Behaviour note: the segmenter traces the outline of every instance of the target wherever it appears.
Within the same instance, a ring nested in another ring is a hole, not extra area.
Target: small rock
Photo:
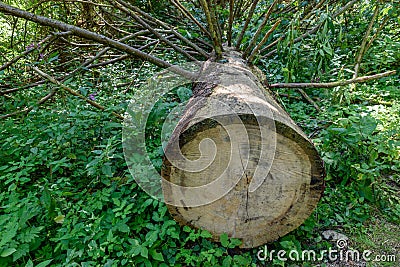
[[[346,242],[349,238],[345,235],[341,233],[339,233],[333,230],[327,230],[323,232],[322,231],[322,236],[327,240],[335,240],[333,241],[340,240],[346,240]]]

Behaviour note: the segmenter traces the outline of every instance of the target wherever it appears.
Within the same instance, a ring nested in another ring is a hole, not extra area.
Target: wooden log
[[[254,247],[273,241],[295,229],[308,218],[316,206],[324,189],[324,170],[323,163],[311,141],[274,99],[268,89],[264,87],[257,76],[260,70],[247,66],[239,53],[227,48],[224,57],[228,62],[223,64],[205,63],[198,83],[194,86],[193,95],[188,104],[166,147],[162,170],[164,198],[171,214],[180,224],[207,230],[213,235],[213,239],[218,241],[221,234],[226,233],[231,237],[242,239],[242,248]]]

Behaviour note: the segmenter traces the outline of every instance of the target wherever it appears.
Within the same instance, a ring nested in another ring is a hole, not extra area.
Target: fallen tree
[[[316,206],[324,189],[324,170],[323,163],[312,143],[285,111],[277,104],[269,90],[265,88],[238,52],[225,48],[223,56],[228,62],[216,65],[208,62],[203,65],[201,81],[194,88],[194,95],[187,105],[182,117],[175,129],[166,148],[162,175],[164,179],[164,197],[172,216],[181,224],[206,229],[212,233],[216,241],[222,233],[226,233],[231,237],[242,239],[242,247],[255,247],[274,240],[298,227],[309,216]]]
[[[217,241],[222,232],[243,240],[242,247],[252,247],[272,241],[296,228],[311,214],[322,194],[324,173],[323,163],[312,143],[298,126],[274,99],[269,89],[276,88],[327,88],[361,82],[391,75],[393,71],[341,81],[325,83],[278,83],[269,85],[259,69],[253,65],[257,59],[275,53],[276,49],[268,53],[279,41],[268,40],[274,30],[281,26],[279,15],[291,11],[293,7],[281,8],[275,17],[272,16],[280,1],[275,0],[266,9],[259,27],[246,43],[243,38],[259,1],[223,1],[218,7],[214,1],[199,1],[193,8],[202,8],[204,15],[203,21],[198,21],[180,1],[172,1],[190,22],[199,27],[198,37],[185,37],[171,25],[157,19],[135,6],[122,0],[108,1],[100,7],[93,3],[93,8],[109,9],[108,13],[133,19],[135,23],[122,30],[104,20],[104,25],[121,34],[127,34],[118,39],[108,34],[101,34],[10,6],[0,2],[0,12],[62,31],[54,34],[54,39],[59,36],[75,36],[93,43],[79,45],[88,47],[94,44],[100,44],[105,47],[64,77],[54,78],[37,68],[32,69],[46,80],[33,82],[29,87],[49,81],[101,110],[107,109],[61,83],[68,77],[84,69],[89,64],[111,50],[125,53],[114,60],[104,61],[102,65],[132,57],[172,71],[194,82],[193,94],[166,148],[162,171],[164,198],[173,217],[182,224],[209,230]],[[201,66],[200,72],[191,72],[151,54],[154,50],[173,51],[180,56]],[[304,27],[305,33],[293,41],[298,42],[319,30],[323,26],[314,14],[329,7],[322,4],[314,8],[305,9],[303,16],[306,25],[313,16],[314,28]],[[240,22],[245,13],[245,25],[234,43],[232,30],[234,19]],[[356,1],[351,1],[342,7],[334,1],[338,7],[331,13],[338,15],[349,10]],[[229,8],[229,23],[220,22],[218,8]],[[47,96],[36,103],[42,104],[57,95],[57,90],[52,90]],[[3,116],[3,118],[29,112],[32,108],[28,107]],[[18,57],[3,65],[2,69],[7,69],[22,57]],[[0,94],[7,96],[18,90],[5,88]],[[366,44],[356,61],[358,67],[368,45]],[[286,34],[282,34],[277,40],[282,40]],[[224,40],[232,46],[223,46]],[[133,27],[135,34],[127,32]],[[115,113],[116,118],[121,119],[121,115]],[[136,42],[128,43],[129,38]]]

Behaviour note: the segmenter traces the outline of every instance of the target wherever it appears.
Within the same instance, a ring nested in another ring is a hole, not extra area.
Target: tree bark
[[[324,170],[323,163],[311,141],[274,99],[268,89],[264,88],[258,77],[260,70],[247,66],[239,53],[228,49],[224,56],[229,63],[216,65],[210,62],[204,64],[200,81],[193,89],[194,94],[187,106],[166,147],[162,171],[164,197],[171,215],[181,224],[208,230],[218,242],[220,234],[226,233],[231,237],[242,239],[244,248],[254,247],[273,241],[295,229],[308,218],[318,203],[324,188]]]

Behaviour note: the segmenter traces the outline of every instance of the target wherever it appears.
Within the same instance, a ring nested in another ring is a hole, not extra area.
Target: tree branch
[[[264,18],[261,24],[252,38],[249,45],[248,46],[243,53],[243,58],[246,58],[247,56],[253,48],[253,47],[257,41],[258,38],[261,33],[266,25],[269,19],[269,18],[273,11],[275,7],[280,0],[274,0],[264,17]]]
[[[251,6],[249,13],[247,17],[244,25],[239,35],[239,36],[236,41],[236,49],[239,49],[245,33],[250,22],[254,13],[256,7],[259,0],[254,0]]]
[[[202,55],[207,58],[209,57],[209,54],[192,42],[183,36],[178,32],[174,30],[172,26],[153,17],[145,12],[134,6],[122,0],[113,0],[119,3],[121,5],[139,14],[144,18],[164,28],[169,30],[180,40],[188,45],[194,49]]]
[[[73,34],[80,37],[94,41],[104,45],[109,46],[127,53],[149,62],[160,67],[167,68],[171,68],[171,72],[172,71],[185,77],[190,79],[194,79],[195,75],[191,72],[182,69],[170,63],[150,55],[132,47],[123,43],[114,40],[103,35],[97,34],[93,32],[71,25],[52,19],[30,13],[14,7],[5,4],[0,1],[0,12],[10,14],[14,16],[26,19],[40,24],[44,26],[49,26],[64,31],[69,31]]]
[[[391,70],[393,71],[388,71],[383,73],[367,76],[360,77],[353,79],[348,80],[340,81],[325,83],[277,83],[268,85],[269,88],[331,88],[341,86],[343,86],[355,83],[361,83],[366,82],[372,80],[378,79],[392,75],[396,74],[396,70]]]
[[[195,58],[190,55],[184,50],[173,43],[166,38],[143,20],[132,11],[119,3],[114,3],[116,7],[127,14],[133,18],[141,25],[146,29],[148,30],[158,38],[158,39],[171,47],[177,52],[185,56],[189,59],[193,61],[197,61],[196,58]]]
[[[382,30],[383,28],[389,20],[390,18],[390,16],[386,16],[379,27],[376,31],[374,35],[371,38],[366,46],[365,51],[368,51],[373,42],[375,41],[379,34]]]
[[[308,96],[308,95],[303,89],[299,88],[297,88],[297,89],[303,97],[305,99],[318,111],[316,112],[321,112],[321,109],[312,98]]]
[[[76,91],[72,89],[71,89],[58,81],[46,73],[45,73],[36,67],[33,67],[32,69],[44,78],[57,85],[71,94],[80,98],[91,105],[101,110],[105,110],[105,107],[101,105],[96,102],[86,98],[86,97]],[[112,112],[113,115],[122,120],[125,118],[121,115],[115,112]]]
[[[216,26],[215,16],[213,16],[213,9],[210,9],[210,8],[207,1],[205,0],[199,0],[200,3],[206,16],[207,22],[214,46],[216,57],[218,59],[222,58],[222,42],[217,25]]]
[[[184,16],[191,20],[198,26],[200,30],[208,36],[211,37],[211,35],[205,27],[195,18],[194,17],[179,1],[180,0],[171,0],[172,4],[176,6],[181,12]]]
[[[230,0],[229,3],[229,16],[228,29],[227,38],[229,48],[231,46],[232,38],[232,29],[234,17],[234,0]]]
[[[280,18],[279,20],[275,22],[275,23],[271,28],[265,35],[260,43],[254,48],[252,52],[248,58],[248,61],[251,62],[252,62],[254,58],[262,46],[265,44],[269,37],[275,30],[278,27],[281,22]]]
[[[1,71],[9,67],[17,62],[22,58],[26,56],[35,50],[35,47],[31,47],[29,48],[21,54],[17,56],[0,67],[0,71]],[[48,36],[37,44],[36,47],[38,47],[38,45],[41,45],[46,42],[52,38],[54,38],[54,36],[50,35]]]
[[[130,55],[125,54],[113,59],[106,61],[95,64],[88,65],[87,67],[88,69],[101,67],[118,62],[130,57]]]
[[[323,24],[323,22],[321,22],[318,24],[313,28],[302,35],[294,39],[293,42],[294,43],[300,42],[302,40],[308,37],[312,34],[316,33]],[[336,17],[340,15],[346,11],[357,2],[357,0],[353,0],[349,2],[335,13],[334,12],[333,17]],[[263,56],[263,58],[266,58],[271,56],[277,52],[277,49],[275,49]],[[283,38],[282,39],[286,36],[284,33],[284,35],[279,38]]]
[[[47,36],[47,37],[40,41],[35,45],[32,46],[34,47],[30,47],[25,51],[21,54],[9,61],[0,67],[0,71],[5,69],[9,67],[17,62],[22,58],[29,54],[35,50],[35,48],[38,48],[48,41],[50,40],[50,43],[59,36],[67,35],[71,33],[69,32],[61,32],[57,33],[54,33],[50,35]]]
[[[371,32],[377,16],[378,16],[380,8],[378,3],[374,10],[374,12],[370,22],[364,36],[360,46],[359,51],[356,58],[355,63],[353,78],[357,78],[359,71],[362,59],[366,51],[367,51],[366,48],[368,40],[368,38]]]
[[[0,119],[4,119],[10,117],[23,113],[28,113],[35,108],[33,107],[35,106],[29,106],[31,107],[27,107],[22,110],[11,113],[1,116],[0,115]],[[47,101],[56,95],[57,90],[58,89],[54,88],[50,91],[51,92],[44,97],[39,100],[36,104],[38,106],[39,106]]]
[[[302,21],[309,19],[313,14],[314,11],[319,9],[326,1],[327,0],[321,0],[317,5],[313,6],[311,10],[306,14],[305,15],[302,19]]]
[[[269,44],[267,46],[260,50],[260,54],[262,54],[269,49],[277,44],[283,39],[284,39],[285,35],[283,35],[281,36],[277,39]],[[267,56],[266,54],[264,57],[263,55],[263,58]]]

